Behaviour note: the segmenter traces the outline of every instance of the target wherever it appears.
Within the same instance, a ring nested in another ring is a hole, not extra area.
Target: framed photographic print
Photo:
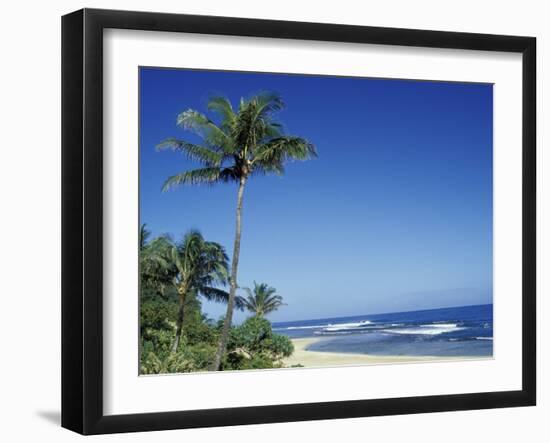
[[[535,38],[230,18],[84,9],[62,17],[63,163],[62,426],[84,434],[93,434],[535,405],[536,391]]]

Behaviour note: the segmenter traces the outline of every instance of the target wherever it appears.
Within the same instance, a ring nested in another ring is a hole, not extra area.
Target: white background
[[[343,0],[325,4],[293,0],[272,2],[220,1],[180,3],[158,0],[153,3],[139,0],[89,1],[85,3],[74,1],[11,3],[3,5],[1,34],[0,105],[3,137],[0,164],[2,227],[1,331],[0,396],[1,438],[6,441],[71,441],[84,438],[58,427],[60,386],[60,31],[60,15],[83,6],[236,16],[477,32],[530,35],[538,36],[539,136],[539,226],[547,222],[550,205],[548,182],[543,173],[550,174],[549,158],[541,152],[546,131],[542,123],[550,120],[547,108],[550,103],[549,92],[540,84],[543,77],[549,77],[550,35],[544,1],[494,2],[464,1],[452,3],[437,1],[398,1],[372,4]],[[539,407],[528,408],[298,423],[95,437],[95,441],[173,441],[230,442],[333,441],[341,438],[386,441],[458,442],[471,441],[545,441],[550,433],[547,417],[550,412],[550,388],[544,377],[550,368],[547,346],[550,328],[539,315]],[[547,235],[539,235],[539,314],[548,309],[544,294],[549,292],[549,280],[542,275],[549,262],[543,260],[550,245]]]

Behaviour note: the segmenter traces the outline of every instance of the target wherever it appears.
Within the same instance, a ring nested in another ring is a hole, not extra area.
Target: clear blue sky
[[[155,145],[169,136],[198,141],[194,136],[176,126],[176,114],[190,108],[206,112],[206,102],[211,93],[222,93],[234,103],[258,91],[271,90],[280,93],[288,107],[278,115],[289,134],[305,137],[317,146],[319,159],[289,164],[285,176],[253,177],[245,190],[239,285],[252,286],[254,280],[275,286],[288,305],[269,317],[275,321],[307,319],[488,303],[492,303],[492,85],[396,80],[140,68],[140,221],[146,223],[155,235],[167,232],[178,238],[190,228],[198,228],[207,239],[223,244],[231,257],[235,222],[236,185],[227,184],[210,187],[184,187],[161,194],[161,186],[168,176],[198,166],[180,154],[170,151],[156,152]],[[225,306],[205,302],[205,311],[215,319],[225,311]]]

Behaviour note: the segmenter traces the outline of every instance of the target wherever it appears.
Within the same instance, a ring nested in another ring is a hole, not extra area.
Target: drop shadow
[[[60,411],[54,410],[50,410],[48,411],[36,411],[36,415],[48,422],[57,426],[61,426],[61,415]]]

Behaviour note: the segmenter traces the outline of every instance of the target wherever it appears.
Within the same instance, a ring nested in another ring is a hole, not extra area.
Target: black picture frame
[[[536,405],[536,86],[536,38],[525,37],[278,21],[220,17],[83,9],[64,16],[62,20],[62,426],[82,434],[94,434],[296,421],[524,406]],[[102,273],[103,255],[103,165],[103,30],[108,28],[324,41],[509,52],[522,54],[523,73],[522,122],[523,177],[522,338],[522,390],[493,392],[299,404],[286,404],[220,409],[177,411],[123,415],[103,415]]]

